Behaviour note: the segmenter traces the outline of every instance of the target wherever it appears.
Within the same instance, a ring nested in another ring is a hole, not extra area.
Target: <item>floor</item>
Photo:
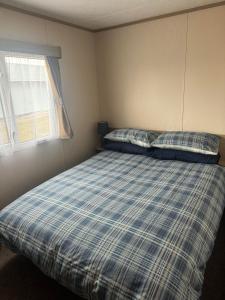
[[[0,299],[3,300],[59,300],[71,300],[69,299],[82,300],[69,291],[41,273],[33,264],[23,257],[15,254],[2,246],[0,249]],[[213,253],[207,265],[202,295],[201,300],[220,300],[225,299],[225,214],[221,223],[213,252]]]

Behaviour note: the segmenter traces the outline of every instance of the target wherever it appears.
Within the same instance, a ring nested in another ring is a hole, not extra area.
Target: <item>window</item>
[[[47,63],[44,56],[24,55],[0,52],[0,150],[7,150],[9,147],[14,150],[32,144],[45,140],[53,139],[59,136],[58,129],[57,115],[54,98],[49,78]]]

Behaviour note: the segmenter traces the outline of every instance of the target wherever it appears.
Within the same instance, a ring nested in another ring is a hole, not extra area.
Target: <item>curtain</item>
[[[72,129],[70,125],[68,117],[63,100],[60,71],[58,59],[54,57],[47,56],[46,58],[49,75],[50,82],[52,89],[54,97],[56,109],[57,114],[58,118],[59,137],[62,139],[67,139],[72,138],[73,134]]]
[[[0,156],[1,154],[4,155],[11,154],[12,152],[12,139],[10,138],[11,132],[11,125],[7,120],[5,109],[5,108],[3,105],[2,98],[3,100],[3,91],[0,87]]]
[[[0,51],[0,155],[8,154],[31,145],[35,145],[41,142],[58,138],[65,139],[71,138],[73,134],[63,101],[60,73],[58,58],[52,56],[50,57],[35,55],[4,53]]]
[[[4,57],[0,56],[0,155],[5,155],[10,154],[12,153],[12,149],[14,144],[13,137],[15,135],[14,126],[14,122],[10,112],[11,102],[10,92],[8,88],[8,79],[6,73],[6,69]]]

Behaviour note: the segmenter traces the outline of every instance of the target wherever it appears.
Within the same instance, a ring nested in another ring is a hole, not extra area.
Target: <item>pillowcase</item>
[[[170,149],[150,148],[149,150],[148,156],[159,159],[164,160],[175,160],[188,162],[195,163],[213,164],[217,164],[220,158],[220,154],[214,155],[205,154],[176,150]]]
[[[147,147],[145,148],[151,147],[151,143],[158,137],[160,133],[152,131],[136,129],[132,129],[128,128],[129,129],[118,129],[114,130],[106,135],[104,138],[113,141],[123,142],[130,143],[143,147]]]
[[[219,154],[215,155],[210,155],[204,154],[185,151],[175,150],[171,149],[149,148],[140,147],[140,146],[129,143],[119,142],[115,142],[107,140],[106,139],[106,143],[104,143],[104,149],[114,151],[125,153],[140,155],[143,155],[162,160],[175,160],[189,162],[193,163],[216,164],[218,163],[220,156]]]
[[[126,153],[133,154],[137,154],[144,155],[148,156],[149,152],[148,153],[148,148],[145,148],[134,144],[122,142],[117,142],[109,141],[105,143],[104,144],[104,149],[109,150]]]
[[[165,132],[160,135],[152,142],[152,146],[159,148],[168,149],[182,150],[192,152],[204,154],[217,155],[219,151],[219,137],[215,135],[207,133],[187,132],[179,132],[173,131],[175,132]]]

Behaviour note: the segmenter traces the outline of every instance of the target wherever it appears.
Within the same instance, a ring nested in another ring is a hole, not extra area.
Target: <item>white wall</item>
[[[61,46],[62,50],[62,58],[60,63],[64,96],[65,103],[74,133],[74,138],[68,141],[62,141],[58,140],[40,145],[33,148],[18,152],[12,156],[0,158],[0,208],[4,206],[26,191],[65,169],[73,166],[91,155],[94,151],[96,143],[96,123],[99,119],[99,108],[97,92],[96,75],[94,40],[94,34],[56,23],[23,14],[5,9],[0,8],[0,37],[51,45]]]
[[[186,25],[187,15],[180,15],[175,17],[161,19],[154,21],[98,33],[96,39],[97,59],[101,115],[102,119],[108,120],[113,127],[126,127],[147,128],[159,130],[181,130],[182,126],[182,104],[184,84],[186,39],[187,23]]]
[[[101,32],[96,35],[96,44],[101,118],[109,121],[112,127],[129,127],[146,128],[160,130],[188,130],[212,132],[221,135],[225,135],[225,5],[220,7],[212,8],[185,14]]]

